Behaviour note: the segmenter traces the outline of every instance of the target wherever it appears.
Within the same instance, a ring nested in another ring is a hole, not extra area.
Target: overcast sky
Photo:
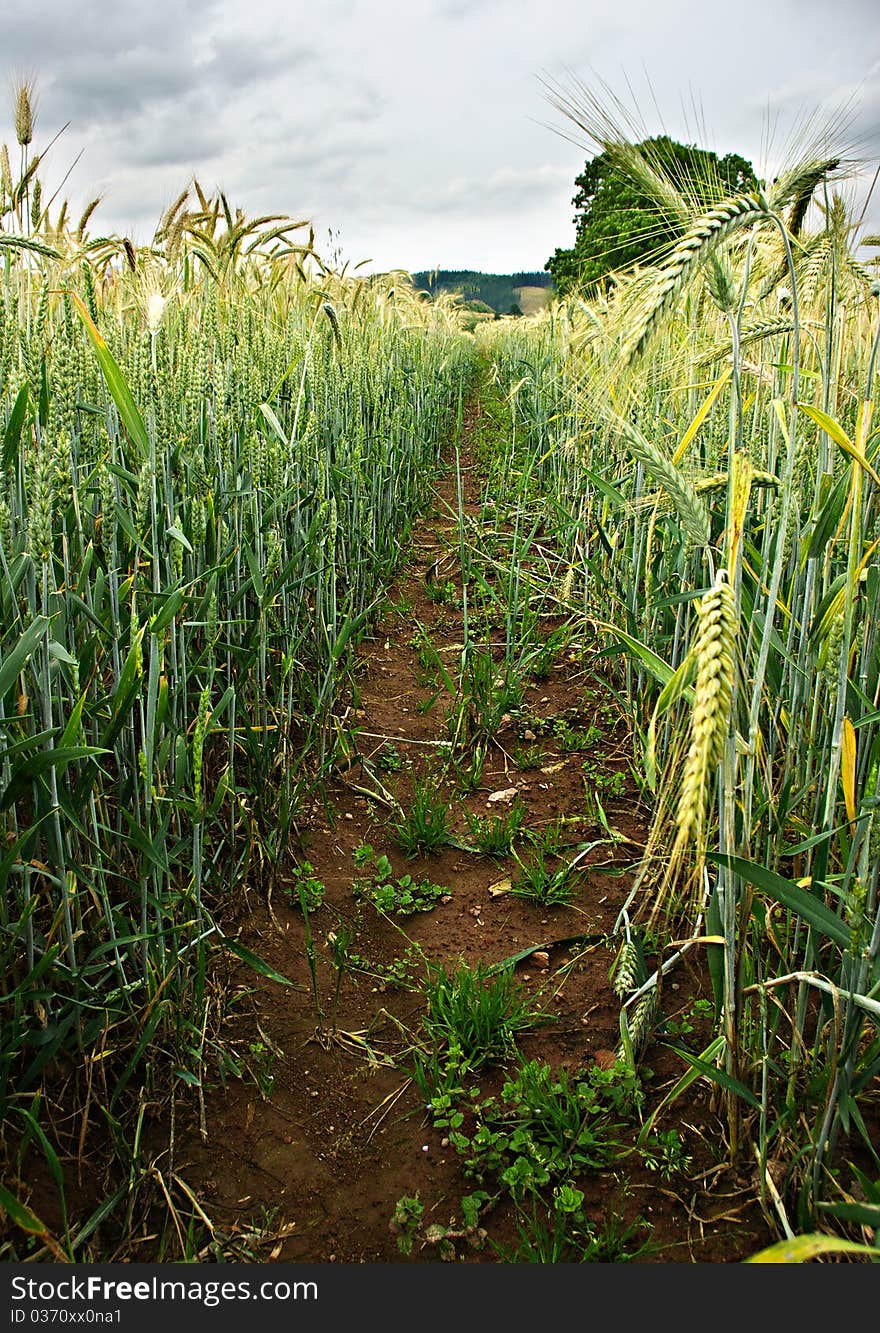
[[[278,212],[313,219],[318,247],[374,269],[471,268],[493,271],[540,269],[556,246],[572,244],[572,185],[588,151],[562,137],[575,130],[549,102],[542,80],[575,76],[589,86],[598,78],[639,109],[646,133],[668,132],[678,139],[750,158],[761,176],[773,172],[791,134],[814,110],[826,114],[850,101],[852,120],[847,138],[867,165],[850,189],[864,191],[880,156],[880,27],[875,0],[742,0],[721,5],[694,0],[385,0],[98,0],[0,0],[0,67],[7,79],[0,134],[14,148],[10,91],[21,74],[35,77],[38,93],[36,149],[70,121],[46,162],[45,185],[55,188],[79,152],[83,153],[64,190],[76,207],[103,194],[91,231],[118,229],[147,243],[160,213],[194,173],[207,191],[219,185],[245,212]],[[880,230],[880,189],[869,213],[871,230]]]

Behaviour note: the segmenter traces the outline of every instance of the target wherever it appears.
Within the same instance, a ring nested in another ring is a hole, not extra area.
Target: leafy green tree
[[[681,196],[691,214],[697,213],[720,199],[755,187],[758,182],[750,162],[733,153],[720,158],[712,151],[680,144],[667,136],[648,138],[636,146],[637,153],[628,157],[607,149],[586,163],[584,170],[576,179],[577,192],[574,197],[576,238],[572,249],[557,249],[545,265],[561,295],[576,286],[593,287],[613,270],[625,270],[640,262],[653,262],[681,233],[680,215],[663,203],[663,192],[670,187]],[[659,190],[651,188],[651,175],[662,184]]]

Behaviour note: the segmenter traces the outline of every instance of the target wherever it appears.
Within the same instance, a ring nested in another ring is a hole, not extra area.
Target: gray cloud
[[[158,101],[177,100],[185,101],[192,86],[192,65],[185,53],[169,53],[140,47],[121,52],[112,59],[96,66],[89,58],[81,54],[65,64],[62,78],[58,77],[52,85],[55,102],[64,101],[69,109],[68,116],[81,125],[100,124],[112,116],[129,120],[146,112]]]
[[[489,11],[496,11],[503,7],[509,11],[518,7],[522,0],[437,0],[434,10],[440,18],[469,19],[484,15]]]
[[[421,211],[428,213],[458,214],[466,216],[472,212],[490,211],[507,215],[517,214],[537,200],[546,198],[551,194],[571,195],[572,186],[567,168],[543,165],[520,170],[509,166],[498,169],[485,179],[459,177],[421,188],[413,196],[413,205]]]
[[[35,0],[27,6],[0,0],[0,29],[4,36],[2,69],[36,74],[40,93],[36,148],[68,121],[72,123],[47,160],[47,187],[60,180],[78,151],[83,155],[69,183],[72,211],[101,188],[106,197],[95,222],[149,236],[160,213],[194,172],[208,189],[222,183],[235,207],[313,216],[319,232],[337,228],[353,263],[369,255],[379,267],[540,268],[554,248],[571,242],[571,194],[588,147],[547,98],[538,76],[564,77],[567,68],[594,89],[602,77],[645,129],[749,156],[761,172],[783,157],[799,118],[818,108],[820,118],[851,97],[853,119],[845,137],[861,160],[880,156],[880,50],[871,0],[776,0],[740,0],[735,15],[712,11],[696,0],[623,0],[614,8],[599,0],[408,0],[253,0],[246,8],[227,0],[68,0]],[[0,138],[13,139],[9,110],[0,103]],[[863,198],[870,172],[863,171],[848,187]],[[870,229],[880,230],[880,211],[874,205]]]
[[[211,56],[197,72],[203,77],[211,78],[227,93],[267,79],[298,77],[301,71],[318,57],[312,48],[296,43],[285,31],[277,31],[269,42],[265,37],[248,34],[221,33],[211,37]]]

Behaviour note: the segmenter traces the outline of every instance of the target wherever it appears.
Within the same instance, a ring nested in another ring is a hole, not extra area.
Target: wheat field
[[[723,1102],[729,1156],[747,1167],[782,1239],[822,1232],[830,1248],[872,1241],[880,1204],[875,1126],[880,1050],[880,438],[873,417],[880,326],[876,264],[854,254],[853,221],[836,186],[839,158],[807,150],[767,188],[697,207],[630,143],[601,124],[596,133],[680,225],[679,238],[654,266],[619,275],[607,287],[465,332],[454,301],[417,296],[404,272],[354,278],[323,263],[307,222],[283,216],[249,217],[195,182],[162,216],[149,246],[94,231],[101,210],[46,206],[26,86],[17,101],[18,171],[5,147],[0,160],[0,816],[2,824],[0,1112],[7,1160],[34,1144],[65,1199],[59,1149],[42,1101],[46,1079],[64,1070],[125,1144],[137,1133],[139,1098],[174,1071],[180,1093],[197,1101],[222,1048],[225,1014],[215,961],[229,951],[271,979],[272,969],[222,930],[223,903],[245,882],[272,885],[303,813],[338,758],[339,704],[357,645],[403,555],[424,491],[484,366],[504,400],[523,455],[522,493],[542,497],[566,571],[545,593],[599,652],[631,720],[632,764],[655,816],[617,932],[650,941],[661,959],[690,948],[704,959],[714,991],[715,1035],[694,1066]],[[67,1259],[87,1253],[94,1217],[47,1236],[10,1172],[0,1202],[13,1225]],[[622,1007],[623,1053],[635,1060],[657,1022],[654,1003]],[[843,1188],[835,1166],[854,1140],[868,1157],[859,1198]],[[638,983],[640,1000],[662,984],[662,967]],[[127,1175],[106,1208],[124,1205]]]

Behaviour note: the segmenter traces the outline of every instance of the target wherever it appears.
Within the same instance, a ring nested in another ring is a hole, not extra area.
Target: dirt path
[[[439,1250],[424,1239],[426,1225],[459,1222],[461,1197],[472,1189],[444,1132],[433,1128],[410,1070],[424,1007],[425,959],[444,966],[494,964],[530,947],[540,952],[517,963],[515,980],[553,1020],[524,1033],[518,1043],[522,1056],[570,1074],[610,1063],[619,1040],[619,1004],[608,979],[616,949],[605,941],[628,890],[648,822],[627,763],[631,747],[610,695],[585,671],[583,646],[572,640],[540,679],[527,679],[521,709],[502,718],[481,770],[449,764],[448,694],[436,658],[454,676],[462,645],[461,572],[457,562],[456,473],[450,466],[436,484],[432,504],[414,527],[411,555],[391,589],[374,633],[362,643],[327,803],[303,830],[299,859],[325,887],[323,906],[310,914],[320,1012],[315,1007],[304,922],[292,875],[270,897],[250,892],[240,939],[295,984],[285,989],[242,968],[236,972],[235,1049],[250,1074],[206,1095],[207,1145],[192,1131],[178,1142],[176,1168],[204,1203],[219,1236],[251,1236],[258,1258],[405,1262],[389,1225],[397,1200],[418,1197],[426,1212],[409,1261],[434,1261]],[[583,1185],[586,1209],[598,1226],[611,1212],[624,1223],[642,1217],[663,1249],[649,1258],[733,1260],[757,1248],[766,1235],[759,1212],[744,1203],[743,1182],[728,1179],[716,1152],[719,1130],[707,1092],[695,1086],[685,1111],[663,1124],[675,1126],[691,1160],[687,1173],[666,1180],[628,1148],[638,1127],[622,1137],[621,1169],[592,1175]],[[545,860],[556,869],[584,845],[570,905],[548,907],[498,889],[521,875],[516,861],[462,850],[472,837],[466,814],[486,818],[512,807],[514,788],[534,836],[558,834]],[[367,844],[393,864],[392,884],[407,874],[444,890],[433,911],[385,917],[351,887],[364,870],[354,852]],[[394,803],[406,811],[429,773],[450,805],[453,841],[432,854],[407,860],[393,835]],[[700,1047],[708,1038],[707,1019],[692,1002],[705,994],[704,977],[684,963],[664,999],[665,1014]],[[483,485],[473,457],[479,408],[465,420],[461,453],[465,511],[479,519]],[[650,1052],[652,1103],[682,1071],[681,1061],[661,1047]],[[508,1247],[515,1238],[513,1211],[502,1205],[485,1222],[492,1240]],[[457,1245],[459,1259],[497,1263],[498,1252],[487,1242],[480,1249]],[[503,1074],[490,1069],[481,1076],[482,1089],[498,1092]],[[551,943],[586,935],[587,946]],[[714,1188],[711,1205],[701,1195],[707,1182]]]

